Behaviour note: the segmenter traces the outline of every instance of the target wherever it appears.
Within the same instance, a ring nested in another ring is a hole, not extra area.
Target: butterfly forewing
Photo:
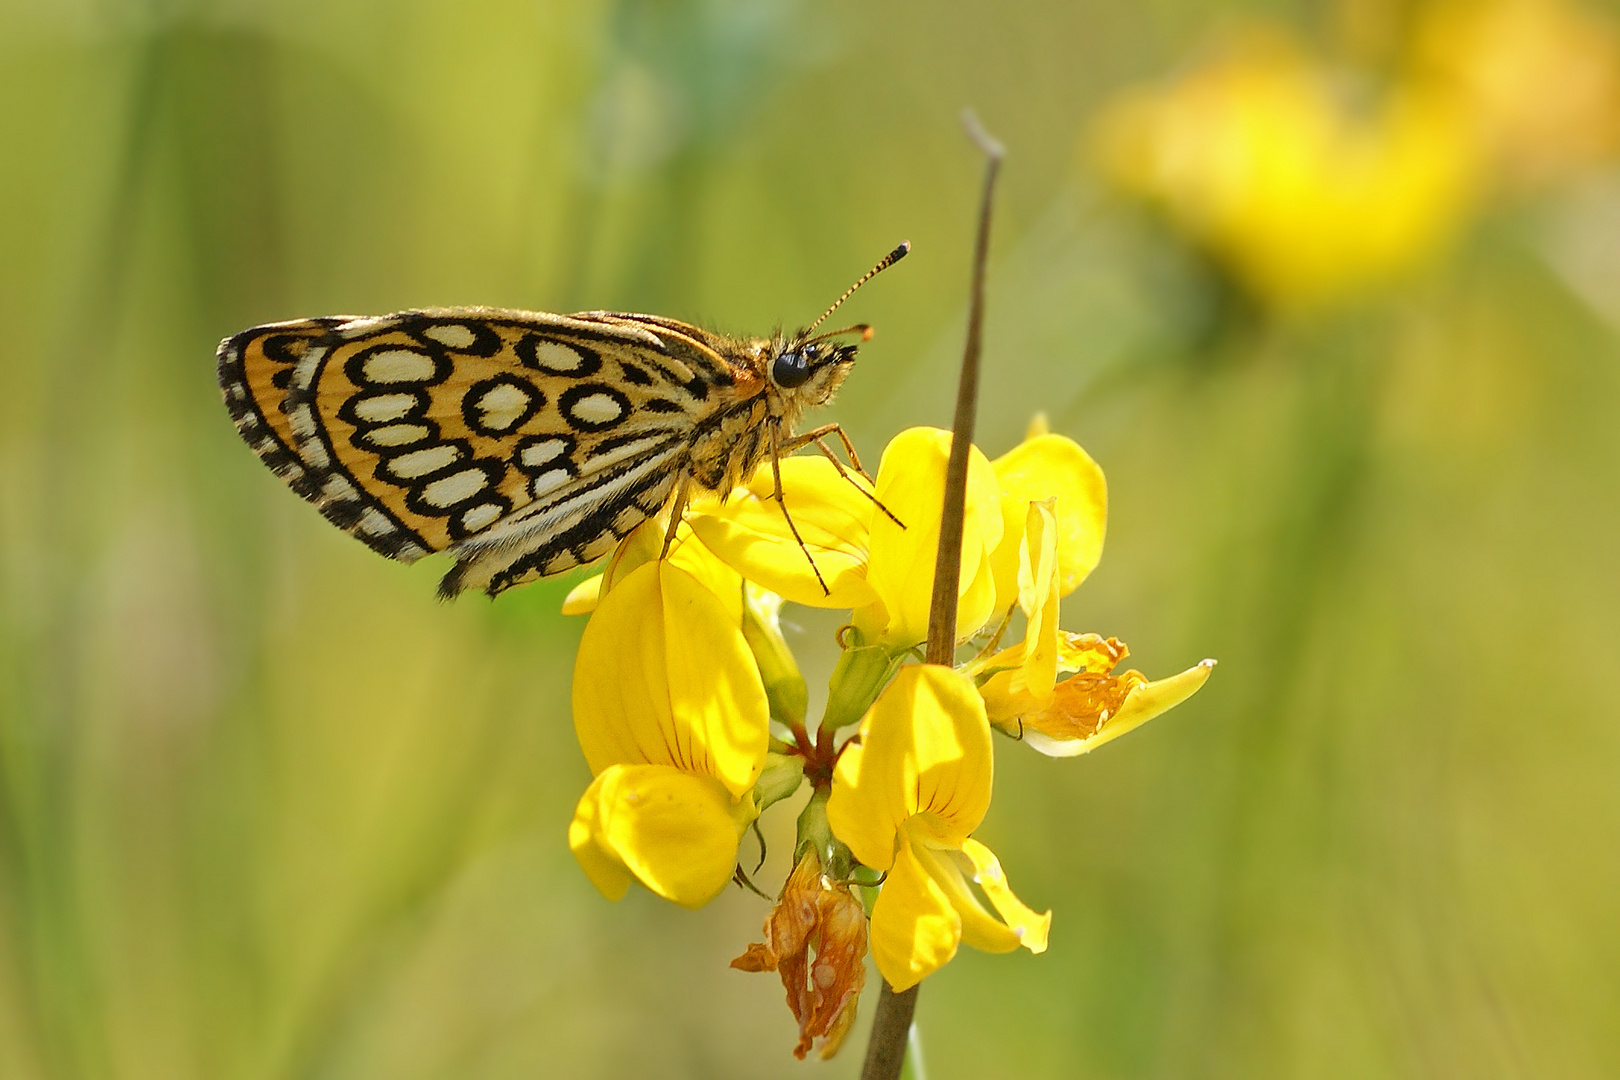
[[[448,595],[475,585],[492,591],[595,559],[664,504],[687,467],[694,435],[717,420],[717,400],[739,373],[723,354],[727,341],[673,320],[598,311],[566,316],[493,309],[441,309],[362,319],[334,317],[258,326],[225,341],[219,352],[220,383],[240,433],[265,462],[330,519],[383,554],[406,561],[449,548],[459,557],[443,588]]]

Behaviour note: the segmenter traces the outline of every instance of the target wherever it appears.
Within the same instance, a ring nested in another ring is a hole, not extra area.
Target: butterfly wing
[[[219,351],[219,381],[237,430],[267,465],[334,523],[382,554],[407,562],[447,549],[459,560],[440,588],[446,596],[479,586],[494,594],[514,584],[591,561],[664,505],[685,469],[692,441],[734,378],[733,367],[715,346],[723,340],[668,320],[600,312],[569,316],[480,308],[418,310],[374,318],[329,317],[258,326],[224,341]]]

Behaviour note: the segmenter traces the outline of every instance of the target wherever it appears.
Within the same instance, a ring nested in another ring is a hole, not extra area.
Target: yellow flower
[[[569,833],[570,848],[593,883],[610,899],[621,898],[633,877],[657,894],[687,907],[701,906],[718,894],[732,877],[737,842],[758,811],[752,792],[766,761],[769,737],[767,697],[739,623],[725,603],[691,574],[670,560],[644,563],[617,580],[600,601],[581,639],[572,689],[576,735],[595,779],[578,805]]]
[[[1117,639],[1064,632],[1056,638],[1056,670],[1071,676],[1045,689],[1028,684],[1024,653],[1027,642],[1016,645],[976,665],[981,670],[994,672],[980,688],[990,723],[1050,757],[1069,757],[1085,753],[1128,732],[1187,699],[1203,686],[1216,662],[1208,659],[1174,676],[1152,682],[1134,669],[1117,676],[1111,673],[1129,652]]]
[[[1025,641],[962,666],[965,674],[979,679],[990,723],[1050,756],[1065,757],[1084,753],[1136,727],[1186,699],[1204,683],[1215,662],[1209,660],[1168,679],[1150,683],[1140,672],[1111,673],[1128,652],[1118,640],[1061,631],[1058,618],[1060,597],[1074,590],[1099,562],[1106,526],[1106,483],[1099,467],[1072,441],[1046,433],[1038,422],[1025,442],[992,464],[1002,487],[1007,532],[995,557],[999,594],[1012,596],[1026,614]]]
[[[1418,87],[1397,86],[1372,110],[1351,110],[1332,73],[1308,59],[1295,44],[1279,33],[1260,31],[1237,37],[1217,58],[1162,86],[1127,95],[1103,112],[1095,141],[1104,171],[1120,188],[1161,207],[1172,225],[1212,256],[1251,296],[1285,310],[1325,307],[1398,278],[1442,249],[1470,213],[1481,173],[1475,134],[1446,99]]]
[[[871,948],[879,972],[896,991],[909,988],[951,960],[961,942],[991,952],[1008,952],[1021,945],[1038,954],[1045,950],[1051,915],[1034,913],[1013,894],[992,851],[971,837],[989,807],[993,771],[991,737],[982,702],[970,679],[942,666],[916,665],[903,668],[873,706],[838,762],[826,814],[833,831],[862,864],[887,874],[871,915]],[[977,884],[998,914],[988,912],[969,884]]]

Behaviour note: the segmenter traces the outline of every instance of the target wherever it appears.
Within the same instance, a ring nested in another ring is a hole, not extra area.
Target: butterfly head
[[[802,332],[792,338],[778,339],[771,351],[767,367],[768,380],[776,390],[800,405],[812,407],[827,403],[842,383],[855,359],[858,344],[837,342],[838,337],[857,334],[863,342],[871,337],[871,327],[861,325],[811,338]]]

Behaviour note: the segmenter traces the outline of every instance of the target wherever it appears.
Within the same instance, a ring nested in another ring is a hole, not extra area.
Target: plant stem
[[[952,444],[947,467],[939,543],[932,591],[926,659],[928,663],[954,666],[956,643],[956,623],[968,464],[975,423],[982,337],[983,301],[993,192],[1003,153],[1001,145],[988,135],[970,111],[963,116],[968,135],[987,157],[974,255],[967,334],[953,425]],[[919,984],[897,994],[886,982],[882,985],[860,1080],[897,1080],[900,1074],[914,1015]]]
[[[970,111],[963,117],[969,135],[987,157],[974,255],[967,334],[954,417],[951,449],[948,464],[931,602],[926,660],[933,664],[954,665],[956,643],[956,610],[959,596],[961,555],[968,463],[975,426],[982,338],[983,298],[993,192],[1003,153],[1001,146],[986,134]]]

